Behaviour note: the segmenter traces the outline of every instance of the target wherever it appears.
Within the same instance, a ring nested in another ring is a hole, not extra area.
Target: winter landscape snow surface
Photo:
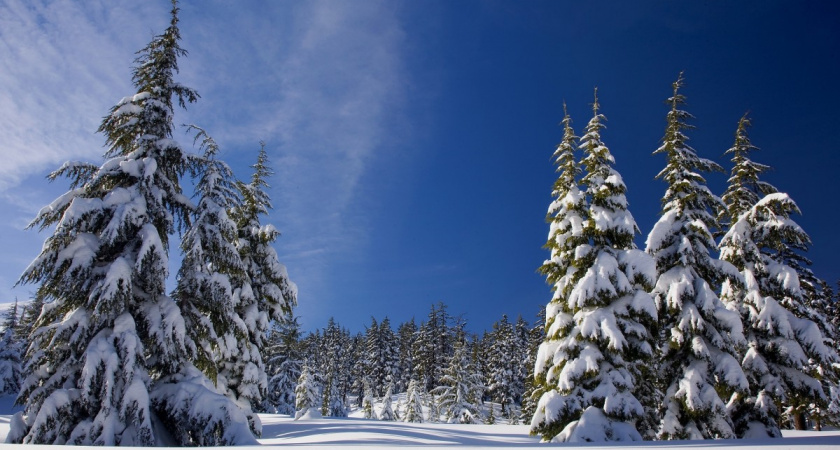
[[[742,450],[779,449],[840,450],[840,431],[800,431],[784,430],[784,439],[697,441],[670,441],[626,443],[546,444],[541,444],[537,437],[528,436],[528,425],[471,425],[432,423],[410,423],[369,420],[361,418],[361,411],[353,411],[348,418],[326,418],[306,417],[296,421],[286,415],[260,414],[263,425],[263,436],[259,441],[262,446],[277,446],[287,449],[305,448],[310,449],[325,448],[360,449],[374,446],[384,448],[402,446],[434,448],[548,448],[552,447],[598,449],[618,448],[651,449],[683,448],[694,450],[717,450],[731,448]],[[9,428],[9,421],[13,399],[5,397],[0,399],[0,434],[0,441],[4,441]],[[16,444],[0,444],[0,450],[11,450],[21,447]]]

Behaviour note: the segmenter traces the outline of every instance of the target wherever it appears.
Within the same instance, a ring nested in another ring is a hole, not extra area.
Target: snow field
[[[539,443],[539,437],[528,436],[529,425],[470,425],[435,423],[413,423],[393,422],[362,419],[363,411],[355,407],[346,418],[321,418],[316,414],[294,421],[291,416],[276,414],[259,414],[263,427],[263,436],[257,441],[263,446],[277,446],[286,449],[324,449],[328,448],[357,449],[400,447],[449,448],[520,448],[543,449],[559,447],[568,448],[607,449],[627,448],[640,449],[656,449],[679,448],[695,450],[720,450],[730,448],[741,450],[803,449],[812,450],[840,450],[840,430],[818,432],[783,430],[784,439],[772,439],[701,441],[665,441],[629,443],[553,444]],[[0,397],[0,442],[4,441],[9,429],[10,414],[16,410],[13,406],[14,398]],[[0,443],[0,450],[18,450],[22,445]],[[404,396],[400,394],[393,397],[395,406]],[[375,409],[381,408],[381,403],[377,402]]]

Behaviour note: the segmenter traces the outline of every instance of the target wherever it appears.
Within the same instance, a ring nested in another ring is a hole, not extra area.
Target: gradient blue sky
[[[182,46],[191,53],[181,61],[180,81],[198,90],[203,98],[175,120],[204,126],[221,145],[223,156],[244,179],[264,139],[276,174],[270,182],[275,209],[267,219],[284,233],[275,247],[300,290],[299,314],[305,330],[323,327],[331,315],[351,330],[360,330],[374,316],[398,322],[425,318],[431,304],[443,300],[455,315],[463,314],[473,330],[486,329],[503,314],[524,316],[530,322],[552,295],[536,269],[548,254],[542,249],[548,229],[544,219],[555,174],[550,157],[561,135],[562,102],[567,101],[577,132],[589,121],[593,87],[597,86],[608,129],[602,135],[626,181],[631,209],[641,229],[639,246],[656,220],[665,184],[653,179],[666,161],[652,154],[662,136],[671,81],[684,69],[689,112],[697,116],[690,137],[699,154],[731,168],[723,153],[731,145],[738,118],[750,110],[755,160],[775,167],[765,178],[792,196],[804,212],[798,220],[813,239],[814,272],[832,282],[840,277],[836,254],[840,253],[837,125],[840,121],[840,12],[835,2],[763,1],[720,2],[529,1],[210,1],[182,3]],[[22,231],[38,210],[67,188],[61,181],[49,185],[43,177],[67,159],[101,162],[104,139],[94,131],[110,106],[133,91],[129,75],[134,53],[168,25],[169,1],[3,0],[0,4],[0,248],[0,298],[27,297],[33,286],[11,287],[39,250],[47,232]],[[709,175],[710,187],[722,194],[726,175]],[[178,137],[187,148],[192,142],[184,135]]]

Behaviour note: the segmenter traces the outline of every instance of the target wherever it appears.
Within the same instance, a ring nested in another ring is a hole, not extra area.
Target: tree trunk
[[[798,412],[793,415],[794,428],[797,430],[807,430],[806,420],[804,412]]]

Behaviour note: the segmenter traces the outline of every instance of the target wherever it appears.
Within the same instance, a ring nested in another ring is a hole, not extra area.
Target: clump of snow
[[[600,442],[619,441],[617,442],[642,441],[641,436],[632,424],[612,420],[606,416],[602,410],[591,405],[584,411],[579,420],[571,422],[551,442],[566,443]]]

